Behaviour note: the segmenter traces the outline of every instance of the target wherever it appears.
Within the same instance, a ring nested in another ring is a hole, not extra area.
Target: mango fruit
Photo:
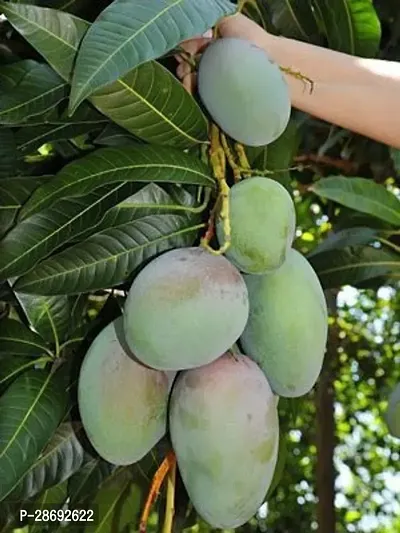
[[[78,405],[83,425],[89,440],[94,448],[103,459],[116,465],[127,465],[140,461],[166,433],[168,395],[174,376],[169,376],[164,372],[148,368],[135,360],[134,355],[127,352],[123,335],[123,322],[121,316],[103,329],[94,340],[85,355],[80,371],[78,385]]]
[[[267,380],[258,366],[245,355],[226,353],[208,365],[179,373],[171,393],[169,413],[170,436],[181,476],[191,501],[200,516],[214,528],[233,528],[238,527],[250,520],[262,504],[272,479],[277,460],[279,437],[279,426],[277,408],[277,399],[273,394]]]
[[[198,75],[198,88],[200,99],[213,119],[225,133],[240,143],[250,146],[260,146],[269,144],[275,140],[283,133],[290,119],[291,103],[288,85],[279,67],[270,59],[265,51],[249,41],[237,38],[221,38],[210,44],[203,53],[199,64]]]
[[[284,187],[276,181],[265,177],[254,177],[245,179],[232,186],[230,190],[230,205],[231,243],[225,255],[237,268],[243,272],[251,274],[263,274],[276,269],[282,265],[291,246],[294,238],[296,225],[296,217],[294,204],[290,195]],[[217,235],[221,245],[224,241],[223,227],[220,218],[217,222]]]
[[[400,383],[398,383],[393,390],[390,395],[388,399],[388,405],[386,415],[386,421],[391,435],[400,439]]]
[[[225,257],[213,255],[203,248],[191,247],[172,250],[161,255],[145,266],[135,279],[129,291],[124,308],[124,328],[127,342],[131,350],[140,361],[153,368],[164,370],[177,370],[197,367],[209,363],[221,355],[235,343],[243,331],[250,311],[246,286],[240,272]]]
[[[321,371],[327,341],[328,323],[328,315],[325,297],[317,275],[306,258],[296,250],[290,249],[285,261],[281,267],[273,272],[261,276],[245,275],[244,278],[249,292],[250,310],[249,319],[240,340],[242,348],[263,370],[275,394],[285,397],[299,397],[309,392],[314,385]]]

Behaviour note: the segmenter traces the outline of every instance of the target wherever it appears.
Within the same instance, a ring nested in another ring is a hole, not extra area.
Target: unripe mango
[[[398,383],[389,396],[386,417],[387,424],[391,435],[400,439],[400,383]]]
[[[200,98],[213,119],[230,137],[243,144],[250,146],[260,146],[269,144],[278,138],[284,131],[290,118],[291,104],[288,85],[278,65],[272,62],[265,51],[249,41],[237,38],[222,38],[215,41],[206,48],[200,61],[198,73],[198,89]]]
[[[277,408],[277,400],[260,368],[247,357],[241,354],[225,354],[215,361],[202,367],[182,372],[178,376],[171,393],[169,416],[171,439],[182,478],[190,499],[200,516],[212,526],[218,528],[236,528],[247,522],[257,511],[265,497],[272,479],[277,459],[279,436],[279,426]]]
[[[235,343],[243,331],[248,318],[249,306],[246,286],[240,272],[225,257],[213,255],[202,248],[192,247],[168,251],[145,266],[135,279],[129,291],[124,310],[124,330],[129,347],[140,361],[151,367],[166,370],[177,370],[191,368],[206,364],[217,358]]]
[[[292,244],[295,232],[296,217],[294,204],[290,195],[284,187],[276,181],[263,177],[253,177],[244,180],[232,186],[230,190],[230,205],[231,243],[225,256],[243,272],[251,274],[263,274],[276,269],[282,265]],[[224,243],[224,235],[222,223],[218,219],[217,226],[217,235],[220,243]]]
[[[328,322],[326,301],[317,275],[305,257],[292,248],[288,253],[285,261],[280,268],[271,273],[260,276],[246,275],[244,277],[249,293],[250,309],[249,319],[240,340],[244,351],[261,366],[275,394],[285,397],[297,397],[306,394],[314,385],[321,371],[327,340]]]
[[[78,387],[78,403],[83,425],[91,444],[103,459],[117,465],[125,465],[135,463],[145,456],[164,435],[166,430],[168,395],[173,376],[160,371],[148,368],[135,360],[133,355],[126,351],[126,345],[123,337],[122,316],[103,329],[94,340],[85,356],[80,372]]]

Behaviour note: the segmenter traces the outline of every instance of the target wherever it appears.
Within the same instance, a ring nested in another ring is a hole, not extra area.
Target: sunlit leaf
[[[374,181],[363,178],[354,177],[348,178],[341,176],[335,176],[318,180],[310,189],[317,195],[334,201],[358,211],[371,215],[396,226],[400,225],[400,200],[383,186],[375,183]]]
[[[184,40],[205,32],[224,16],[234,13],[236,6],[227,0],[204,0],[200,3],[193,0],[148,0],[145,4],[132,0],[115,0],[100,15],[84,36],[77,58],[73,76],[70,103],[71,111],[75,110],[82,101],[97,90],[115,81],[137,66],[150,60],[158,58],[174,48]]]
[[[352,228],[346,229],[330,235],[306,256],[309,258],[320,253],[337,249],[342,249],[351,246],[368,244],[377,239],[378,230],[366,227],[356,227]]]

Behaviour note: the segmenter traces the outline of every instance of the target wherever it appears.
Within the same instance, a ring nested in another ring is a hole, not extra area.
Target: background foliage
[[[99,523],[81,528],[70,525],[67,530],[103,533],[135,531],[149,481],[169,445],[164,440],[138,465],[116,468],[100,459],[86,441],[76,406],[76,379],[82,357],[94,336],[121,312],[125,293],[138,269],[162,251],[195,243],[204,231],[208,205],[215,188],[205,154],[208,119],[195,97],[188,94],[176,79],[174,54],[181,40],[203,32],[237,7],[226,0],[181,0],[175,3],[132,0],[90,2],[86,0],[36,0],[29,3],[0,1],[0,199],[0,532],[5,533],[21,526],[18,510],[49,505],[96,505]],[[296,203],[298,226],[295,246],[307,256],[318,273],[330,304],[330,335],[324,371],[315,390],[300,400],[279,402],[283,437],[276,482],[258,516],[241,529],[288,533],[318,529],[321,533],[369,531],[391,533],[400,531],[399,442],[388,435],[384,419],[387,396],[400,377],[399,334],[400,213],[399,202],[400,152],[295,111],[284,135],[269,147],[246,150],[253,167],[275,172],[270,175],[290,189]],[[396,0],[285,0],[248,0],[243,11],[269,31],[351,54],[400,61],[400,13]],[[179,483],[175,529],[210,530],[195,516]],[[156,530],[162,519],[164,497],[161,493],[148,528]],[[26,525],[28,532],[63,531],[60,525]],[[136,5],[146,6],[146,27],[134,17]]]

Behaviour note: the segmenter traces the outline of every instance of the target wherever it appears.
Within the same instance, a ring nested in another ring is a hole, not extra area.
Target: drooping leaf
[[[10,128],[0,128],[0,178],[13,176],[16,174],[16,170],[18,163],[18,155],[14,133]]]
[[[52,176],[34,176],[32,177],[3,178],[0,182],[0,235],[2,235],[11,228],[15,221],[18,211],[37,187],[47,181]]]
[[[71,506],[76,506],[84,502],[95,494],[102,483],[110,477],[117,468],[116,466],[105,461],[98,457],[91,457],[89,456],[82,466],[68,481],[68,492],[71,496]]]
[[[190,246],[198,236],[198,232],[204,225],[199,223],[199,219],[195,217],[191,224],[186,216],[165,214],[147,216],[134,220],[115,220],[115,226],[97,234],[40,263],[32,270],[17,280],[14,290],[26,293],[50,295],[63,294],[73,294],[111,287],[124,282],[132,272],[136,268],[144,261],[172,248]]]
[[[83,463],[84,455],[84,450],[80,441],[77,435],[79,428],[68,422],[60,425],[50,441],[39,457],[30,468],[16,488],[12,492],[9,496],[9,500],[20,500],[31,499],[44,490],[64,482],[80,469]]]
[[[214,188],[215,184],[208,167],[197,158],[183,152],[167,147],[139,144],[130,146],[117,148],[103,148],[65,166],[50,183],[37,189],[21,211],[21,218],[29,216],[61,198],[84,195],[96,188],[109,183],[125,181],[177,183],[189,185],[200,185]]]
[[[336,288],[346,285],[351,285],[355,286],[367,280],[380,277],[386,277],[388,278],[400,276],[400,256],[384,248],[376,248],[368,246],[359,246],[336,250],[328,251],[309,258],[310,263],[316,271],[325,289]]]
[[[168,145],[184,148],[206,141],[208,128],[206,119],[196,101],[176,78],[170,72],[157,62],[150,61],[129,72],[122,78],[101,90],[94,93],[90,99],[93,105],[117,124],[139,137],[154,144]]]
[[[280,33],[286,37],[297,39],[308,42],[315,43],[319,43],[319,30],[312,6],[311,2],[304,2],[296,0],[269,0],[267,4],[271,14],[271,20],[273,25]]]
[[[296,119],[291,119],[283,133],[276,141],[267,146],[256,148],[247,147],[247,150],[252,168],[262,170],[276,171],[266,177],[277,180],[291,192],[291,177],[289,168],[293,166],[293,160],[297,152],[301,140],[299,123]]]
[[[41,337],[36,333],[17,320],[11,319],[4,319],[0,321],[0,354],[4,354],[10,356],[31,356],[38,357],[41,355],[48,353],[45,343]]]
[[[366,213],[396,226],[400,225],[400,202],[393,193],[389,192],[385,187],[365,178],[354,177],[348,178],[341,176],[334,176],[317,181],[310,189],[317,195],[334,201],[358,211]]]
[[[55,106],[67,96],[66,89],[67,85],[59,75],[51,68],[47,65],[31,60],[24,60],[2,67],[0,74],[0,90],[2,95],[0,102],[0,123],[11,125],[24,122],[29,118],[33,116],[44,114]]]
[[[315,0],[314,5],[317,15],[324,29],[329,47],[335,50],[349,54],[368,57],[375,56],[379,48],[381,36],[381,25],[373,4],[370,0]]]
[[[133,192],[135,184],[121,182],[99,188],[93,192],[81,197],[67,199],[56,203],[52,206],[21,221],[8,233],[0,244],[0,278],[4,279],[20,275],[26,272],[57,249],[83,233],[87,233],[100,222],[107,210],[121,201]]]
[[[0,501],[4,499],[18,484],[38,457],[53,435],[65,412],[67,394],[59,373],[53,373],[43,370],[29,370],[12,383],[0,399],[0,472],[1,476],[0,493]]]
[[[182,41],[205,32],[221,18],[235,12],[236,6],[227,0],[205,0],[201,2],[190,0],[148,0],[145,4],[132,0],[114,0],[109,7],[104,10],[85,34],[77,56],[72,82],[70,101],[70,109],[72,113],[83,100],[99,89],[115,81],[132,69],[147,61],[158,58],[173,49]]]
[[[375,241],[378,234],[378,230],[366,227],[356,227],[347,229],[331,234],[327,238],[308,254],[308,258],[312,257],[320,253],[326,252],[328,251],[342,249],[350,246],[370,244],[374,239]]]
[[[65,12],[49,8],[26,4],[18,4],[6,2],[0,2],[0,11],[6,15],[7,19],[14,27],[46,60],[55,71],[66,81],[70,81],[71,74],[78,46],[89,25],[86,21]]]
[[[16,293],[16,297],[23,309],[32,327],[47,341],[53,344],[63,341],[68,331],[74,305],[76,298],[72,298],[67,296],[57,296],[51,297],[23,294]]]

